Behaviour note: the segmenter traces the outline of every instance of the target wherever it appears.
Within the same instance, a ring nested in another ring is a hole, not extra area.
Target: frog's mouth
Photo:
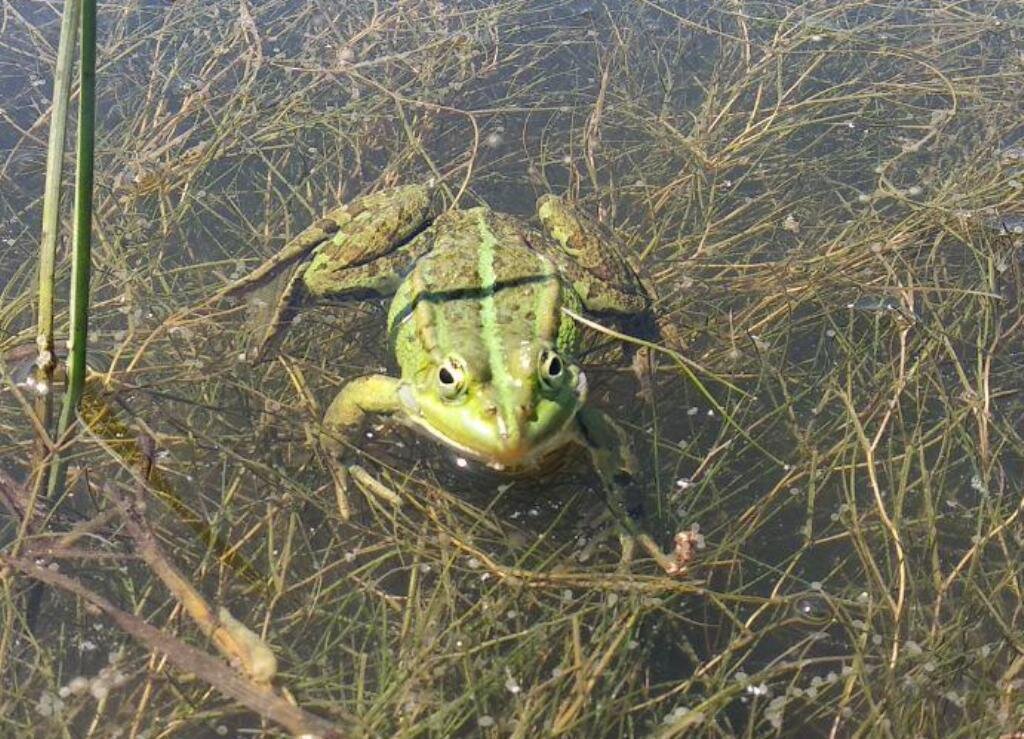
[[[528,473],[548,467],[553,454],[575,439],[574,420],[581,403],[579,398],[568,404],[559,404],[549,400],[538,416],[545,421],[527,420],[517,422],[517,428],[511,432],[499,416],[490,416],[475,412],[471,406],[457,406],[451,405],[435,408],[427,407],[416,398],[414,389],[407,385],[400,388],[399,397],[406,412],[405,421],[423,433],[451,448],[496,470],[511,474]]]
[[[539,444],[522,444],[489,450],[481,450],[465,444],[446,435],[438,429],[415,417],[410,417],[413,426],[432,438],[464,455],[484,464],[494,470],[512,475],[534,473],[552,467],[552,458],[557,451],[573,440],[573,436],[564,428]]]

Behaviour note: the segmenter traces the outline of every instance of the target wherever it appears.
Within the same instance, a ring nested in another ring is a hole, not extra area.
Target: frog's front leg
[[[401,380],[385,375],[370,375],[356,378],[348,382],[336,396],[327,409],[323,420],[324,434],[334,444],[333,451],[340,451],[339,441],[349,436],[357,429],[368,413],[381,414],[392,414],[401,408],[398,392]]]
[[[632,554],[634,542],[638,542],[667,573],[674,574],[678,571],[675,562],[662,551],[650,536],[633,519],[627,509],[622,484],[636,475],[637,463],[625,433],[607,414],[595,408],[584,408],[576,415],[581,442],[589,451],[608,498],[608,503],[617,524],[621,529],[620,538],[622,549],[621,567],[628,566]]]
[[[347,519],[349,515],[347,496],[348,470],[339,459],[343,455],[346,441],[359,429],[367,414],[393,414],[401,408],[398,392],[400,383],[398,379],[383,375],[370,375],[353,379],[344,386],[327,409],[319,436],[319,445],[324,453],[324,458],[333,479],[339,507],[342,517]],[[376,489],[371,485],[367,488],[374,493]],[[385,496],[389,503],[396,503]]]
[[[584,444],[590,453],[599,475],[606,484],[613,483],[617,480],[627,480],[636,475],[637,462],[625,433],[607,414],[596,408],[584,407],[577,413],[577,421]]]

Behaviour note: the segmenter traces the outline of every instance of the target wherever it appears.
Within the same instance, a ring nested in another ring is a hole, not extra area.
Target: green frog
[[[324,415],[321,441],[335,455],[368,414],[386,415],[415,427],[441,443],[499,470],[514,474],[539,468],[570,443],[586,447],[604,484],[615,496],[622,478],[634,475],[636,464],[626,436],[605,412],[587,403],[589,382],[574,358],[582,337],[571,312],[633,314],[647,310],[651,301],[615,235],[557,196],[542,195],[536,208],[543,231],[518,218],[483,207],[440,211],[432,186],[419,184],[378,191],[335,209],[294,238],[278,255],[221,296],[260,280],[305,257],[286,290],[291,303],[304,292],[316,298],[392,296],[387,318],[388,339],[400,376],[377,374],[351,379],[339,392]],[[619,521],[657,557],[662,552],[637,529],[616,498]]]

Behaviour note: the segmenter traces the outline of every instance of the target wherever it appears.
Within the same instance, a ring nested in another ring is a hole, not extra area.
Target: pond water
[[[144,494],[144,516],[165,556],[211,605],[226,607],[278,656],[275,690],[350,735],[397,736],[1000,736],[1024,723],[1021,644],[1024,422],[1024,235],[1024,9],[1012,2],[937,2],[404,1],[400,2],[111,2],[99,4],[95,212],[86,425],[69,450],[68,490],[57,502],[30,496],[40,457],[32,419],[36,268],[59,8],[29,0],[9,0],[0,10],[0,356],[0,543],[4,555],[49,566],[168,636],[216,655],[124,525],[115,503],[126,490]],[[680,531],[697,545],[683,577],[667,577],[642,550],[625,572],[601,484],[582,452],[542,477],[504,477],[383,418],[361,426],[349,456],[403,503],[384,504],[361,476],[349,484],[350,519],[342,517],[330,469],[313,444],[325,407],[348,379],[396,368],[387,348],[386,300],[308,303],[264,362],[246,359],[276,286],[208,305],[211,295],[261,264],[320,215],[367,192],[435,178],[449,207],[484,205],[532,221],[538,195],[560,193],[619,235],[653,296],[653,319],[600,322],[658,345],[649,388],[633,372],[634,351],[595,331],[577,357],[590,380],[590,400],[622,424],[640,464],[628,489],[630,510],[666,553]],[[28,591],[28,580],[5,571],[0,609],[0,736],[283,736],[288,731],[225,695],[222,683],[183,668],[64,588]],[[56,333],[66,336],[74,136],[69,136]],[[55,553],[57,537],[83,525],[88,531]]]

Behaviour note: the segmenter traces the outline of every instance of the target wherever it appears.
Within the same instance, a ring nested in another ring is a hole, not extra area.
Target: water
[[[111,3],[101,6],[95,269],[89,365],[105,376],[119,420],[76,443],[70,498],[47,527],[60,532],[109,508],[103,484],[132,485],[118,458],[142,428],[155,435],[155,460],[166,483],[145,510],[169,556],[204,595],[262,634],[281,662],[278,681],[305,709],[377,735],[682,735],[700,726],[710,733],[764,735],[1007,733],[1020,725],[1012,639],[1019,622],[1021,422],[1021,172],[1024,17],[1014,5],[966,4],[423,2],[338,7],[281,0],[259,3]],[[483,203],[530,220],[537,195],[565,193],[622,235],[654,292],[662,344],[683,355],[705,391],[668,355],[659,356],[653,396],[645,399],[618,342],[597,336],[581,356],[597,403],[624,424],[642,465],[629,497],[661,547],[696,524],[706,539],[683,580],[666,580],[646,558],[617,574],[618,543],[585,455],[573,456],[544,478],[505,479],[405,430],[374,420],[356,438],[361,464],[405,501],[398,512],[351,489],[352,521],[341,521],[330,477],[309,443],[324,408],[347,378],[394,368],[384,345],[384,302],[329,304],[305,310],[272,360],[253,366],[243,360],[251,324],[241,300],[206,312],[187,312],[335,205],[369,189],[439,176],[461,207]],[[37,722],[73,733],[267,734],[259,719],[150,659],[146,648],[63,593],[51,592],[34,642],[17,618],[5,618],[1,641],[5,735]],[[59,21],[51,7],[14,0],[0,22],[0,346],[17,385],[31,356],[34,278],[52,65]],[[107,522],[75,545],[89,556],[46,558],[8,516],[0,543],[50,562],[156,627],[215,653],[184,618],[168,618],[175,604],[121,529]],[[0,393],[0,464],[17,482],[30,476],[32,427],[12,389]],[[111,654],[119,681],[100,702],[89,691],[60,693],[76,677],[97,677]],[[3,613],[20,613],[20,599],[5,595]]]

